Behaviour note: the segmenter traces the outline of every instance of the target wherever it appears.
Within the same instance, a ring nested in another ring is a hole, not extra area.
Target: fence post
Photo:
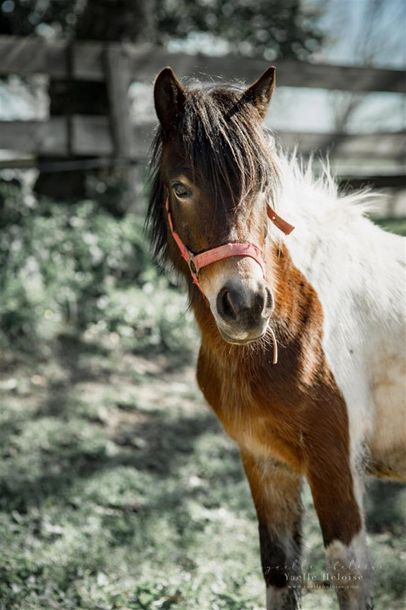
[[[121,170],[115,170],[121,173],[120,177],[123,193],[121,205],[124,209],[141,211],[142,205],[141,189],[142,191],[142,171],[140,167],[130,162],[134,161],[133,148],[134,126],[132,125],[128,93],[131,82],[131,66],[125,46],[117,44],[109,44],[105,47],[103,56],[104,62],[105,80],[108,94],[110,129],[114,151],[114,158],[120,161],[127,161],[129,165],[122,165]]]
[[[64,119],[66,138],[66,149],[63,155],[66,159],[77,161],[79,166],[81,160],[86,159],[88,155],[76,154],[76,115],[104,116],[108,111],[108,104],[106,84],[102,79],[96,81],[77,79],[77,66],[84,60],[78,56],[76,43],[66,44],[62,47],[57,46],[61,54],[61,74],[51,75],[48,92],[50,105],[50,119]],[[68,173],[61,171],[49,171],[49,167],[56,163],[60,160],[60,153],[54,154],[51,150],[44,153],[40,152],[38,159],[40,172],[34,188],[38,194],[47,196],[58,201],[84,199],[87,195],[87,173],[80,169]],[[101,64],[100,58],[96,63]]]
[[[110,127],[114,146],[114,157],[118,159],[123,159],[130,160],[131,156],[132,142],[132,129],[128,96],[128,91],[131,81],[130,67],[128,58],[122,45],[115,44],[109,44],[105,47],[104,54],[104,65],[109,104]]]

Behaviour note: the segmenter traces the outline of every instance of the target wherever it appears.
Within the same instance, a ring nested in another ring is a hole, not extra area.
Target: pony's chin
[[[259,334],[254,336],[252,336],[247,333],[247,336],[243,338],[241,337],[233,337],[229,335],[219,328],[219,331],[222,338],[229,344],[242,346],[251,344],[259,340],[265,335],[266,329]]]

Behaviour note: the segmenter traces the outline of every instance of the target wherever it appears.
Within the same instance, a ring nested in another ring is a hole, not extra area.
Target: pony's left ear
[[[246,90],[243,94],[241,99],[241,103],[251,103],[257,110],[261,118],[264,119],[275,87],[276,77],[275,79],[276,67],[271,66],[250,86]]]
[[[185,91],[173,71],[171,67],[165,67],[158,75],[155,81],[154,88],[154,99],[156,112],[162,127],[166,130],[173,128],[176,123],[176,120],[183,108],[185,100]]]

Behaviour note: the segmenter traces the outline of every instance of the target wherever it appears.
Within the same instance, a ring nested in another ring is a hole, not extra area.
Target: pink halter
[[[256,246],[248,242],[227,243],[210,249],[198,254],[194,254],[187,248],[177,232],[175,230],[169,206],[169,197],[167,197],[165,203],[165,207],[167,214],[168,222],[171,234],[178,247],[182,257],[188,265],[193,283],[197,286],[201,293],[205,296],[199,282],[198,277],[200,269],[220,260],[236,256],[245,256],[250,257],[256,261],[261,267],[263,274],[265,274],[265,263],[260,249]],[[293,231],[295,227],[275,213],[272,207],[268,203],[267,210],[267,215],[277,228],[287,235]]]

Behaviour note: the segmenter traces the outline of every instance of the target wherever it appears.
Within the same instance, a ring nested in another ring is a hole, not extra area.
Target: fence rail
[[[2,36],[0,40],[0,76],[15,74],[26,76],[43,73],[54,79],[81,80],[106,83],[109,102],[108,116],[79,115],[53,116],[45,121],[0,121],[0,148],[31,155],[55,158],[59,164],[74,157],[93,157],[100,160],[100,164],[134,162],[148,158],[154,124],[132,125],[127,95],[129,84],[134,80],[151,83],[154,76],[164,65],[170,64],[180,76],[196,76],[203,80],[212,79],[218,81],[254,80],[270,63],[262,59],[237,57],[232,55],[221,57],[169,52],[165,49],[144,45],[110,43],[106,44],[85,41],[72,44],[65,41],[45,41],[39,38]],[[371,181],[380,186],[405,186],[406,132],[365,134],[329,133],[309,133],[283,130],[275,135],[286,149],[296,148],[304,155],[320,152],[329,154],[333,161],[352,160],[356,163],[381,160],[392,164],[392,175],[371,175]],[[346,91],[354,93],[388,92],[406,94],[406,73],[401,70],[343,66],[287,61],[277,61],[278,85],[286,86]],[[16,165],[25,166],[30,162],[26,159],[0,161],[0,167]],[[345,177],[349,184],[367,180],[365,176],[359,176],[355,170],[354,175]]]
[[[8,149],[15,149],[25,153],[61,156],[77,155],[90,156],[115,156],[115,144],[111,134],[111,127],[108,117],[96,116],[73,115],[68,122],[64,117],[54,117],[47,121],[0,121],[1,147]],[[292,149],[296,146],[303,155],[320,152],[327,152],[334,155],[335,160],[357,157],[367,160],[387,159],[402,163],[406,156],[406,132],[394,133],[384,133],[349,135],[351,134],[293,132],[281,131],[276,134],[277,140],[288,149]],[[117,156],[134,160],[144,160],[148,157],[155,124],[151,123],[132,127],[131,132],[126,134],[127,140],[127,153]]]
[[[131,77],[140,81],[151,82],[154,75],[165,65],[169,64],[182,76],[208,76],[219,75],[226,81],[236,81],[236,76],[245,80],[253,80],[270,65],[266,60],[229,55],[221,57],[170,52],[163,48],[158,48],[147,45],[117,44],[113,43],[108,45],[95,42],[78,42],[73,45],[59,41],[46,42],[40,39],[0,36],[0,75],[17,74],[25,76],[43,72],[54,78],[71,78],[76,80],[105,81],[105,51],[108,47],[128,65],[128,70]],[[278,75],[278,85],[285,86],[317,88],[355,92],[387,92],[406,93],[406,80],[404,71],[400,70],[345,66],[293,61],[277,61]]]

